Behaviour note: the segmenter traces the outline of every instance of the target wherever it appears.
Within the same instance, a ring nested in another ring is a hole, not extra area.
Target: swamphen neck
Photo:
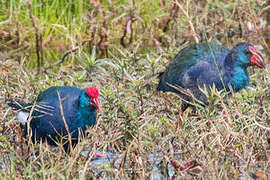
[[[247,66],[254,65],[260,68],[264,68],[265,64],[261,55],[255,49],[252,45],[246,42],[242,43],[240,43],[233,47],[229,54],[226,57],[224,61],[225,78],[224,78],[226,81],[226,76],[232,76],[230,82],[225,82],[226,89],[229,90],[229,86],[228,88],[229,83],[232,85],[233,90],[237,92],[238,91],[248,86],[249,82],[249,74],[247,70]]]
[[[100,110],[100,104],[98,99],[99,93],[98,91],[93,89],[94,88],[89,89],[89,88],[81,91],[80,102],[80,107],[78,113],[77,119],[80,120],[81,124],[79,127],[82,127],[83,130],[85,130],[86,126],[94,126],[96,122],[96,110]],[[70,127],[73,128],[71,129],[78,128],[76,125],[75,127]]]

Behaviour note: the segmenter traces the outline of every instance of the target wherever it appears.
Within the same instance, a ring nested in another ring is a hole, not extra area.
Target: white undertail
[[[29,117],[29,113],[27,112],[19,111],[17,114],[16,118],[22,125],[26,125],[28,117]]]

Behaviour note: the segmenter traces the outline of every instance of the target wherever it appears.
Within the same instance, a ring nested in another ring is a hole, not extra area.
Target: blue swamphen
[[[96,110],[100,110],[100,103],[98,98],[99,92],[96,87],[89,87],[82,90],[79,88],[71,86],[55,86],[47,89],[39,94],[35,102],[29,104],[18,102],[13,101],[7,104],[20,112],[17,115],[17,119],[20,121],[21,125],[25,127],[24,136],[26,136],[27,129],[26,122],[30,119],[30,127],[32,130],[32,142],[43,140],[41,141],[47,141],[49,145],[54,145],[61,140],[61,137],[67,137],[69,131],[70,136],[72,140],[72,145],[76,145],[78,141],[78,137],[80,133],[84,133],[87,126],[91,126],[95,125],[96,121]],[[70,145],[68,140],[64,147],[66,151],[70,147]]]
[[[218,44],[215,40],[210,42],[205,42],[191,45],[181,50],[170,63],[164,72],[160,73],[159,77],[160,81],[157,90],[165,92],[168,91],[179,94],[183,99],[181,106],[181,113],[185,111],[192,101],[191,97],[180,91],[179,89],[188,90],[192,93],[194,97],[202,102],[207,103],[206,96],[201,92],[199,87],[210,87],[214,85],[218,90],[225,89],[226,91],[230,91],[230,86],[235,93],[249,85],[249,75],[247,69],[248,66],[254,65],[260,68],[265,68],[265,64],[261,55],[254,47],[254,46],[246,42],[238,44],[230,50],[222,45]]]

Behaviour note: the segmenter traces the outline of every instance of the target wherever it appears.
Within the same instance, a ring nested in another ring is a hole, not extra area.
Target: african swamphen
[[[230,50],[222,45],[218,44],[215,40],[210,42],[207,42],[191,45],[181,50],[170,63],[164,72],[161,73],[159,77],[160,81],[157,90],[165,92],[168,91],[179,94],[183,99],[181,107],[181,113],[185,111],[192,101],[192,98],[184,93],[179,91],[180,90],[174,87],[179,87],[185,90],[190,90],[194,97],[202,102],[207,103],[207,97],[200,91],[199,87],[210,87],[214,85],[218,90],[225,89],[226,91],[230,91],[230,85],[235,93],[249,85],[249,75],[247,69],[248,66],[254,65],[260,68],[265,68],[265,64],[261,55],[254,47],[254,46],[246,42],[238,44]]]
[[[13,102],[7,104],[17,110],[19,110],[17,118],[25,128],[26,127],[26,122],[30,119],[30,126],[32,130],[32,142],[43,140],[41,141],[47,141],[51,145],[56,145],[56,142],[59,142],[61,137],[67,136],[68,132],[64,122],[64,118],[72,139],[72,145],[76,145],[78,141],[79,132],[84,133],[87,126],[91,126],[95,125],[96,121],[96,110],[100,110],[100,105],[98,97],[100,93],[96,87],[89,87],[82,90],[79,88],[71,86],[55,86],[47,89],[39,94],[36,101],[28,104],[19,102]],[[65,139],[66,144],[64,146],[65,150],[68,150],[69,146],[69,142]],[[25,129],[24,136],[26,136],[27,128]],[[31,118],[28,117],[31,113]]]

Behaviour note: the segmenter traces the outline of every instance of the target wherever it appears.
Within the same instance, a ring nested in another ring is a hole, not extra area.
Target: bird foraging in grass
[[[204,86],[208,88],[214,86],[219,90],[225,89],[226,91],[230,91],[230,87],[236,92],[248,86],[249,82],[249,74],[246,68],[253,65],[261,68],[265,68],[265,63],[261,54],[257,51],[253,45],[247,42],[240,43],[233,47],[231,50],[224,46],[219,44],[215,41],[210,42],[205,42],[191,45],[181,50],[170,63],[164,72],[160,73],[159,78],[159,82],[157,90],[165,92],[173,92],[178,94],[183,99],[180,114],[182,114],[193,102],[193,98],[184,91],[188,91],[199,101],[207,104],[207,99],[204,93],[199,89],[204,87]],[[184,90],[180,91],[180,89]]]
[[[89,87],[82,90],[79,88],[71,86],[54,86],[40,93],[35,101],[31,103],[24,103],[17,101],[10,101],[8,105],[18,112],[16,117],[24,128],[24,136],[26,136],[29,130],[27,125],[28,121],[32,132],[32,141],[34,142],[42,140],[43,142],[46,141],[51,145],[56,145],[64,137],[69,137],[64,139],[64,147],[66,151],[78,143],[79,133],[83,134],[88,126],[94,126],[96,122],[96,111],[101,109],[99,98],[99,90],[95,87]]]

